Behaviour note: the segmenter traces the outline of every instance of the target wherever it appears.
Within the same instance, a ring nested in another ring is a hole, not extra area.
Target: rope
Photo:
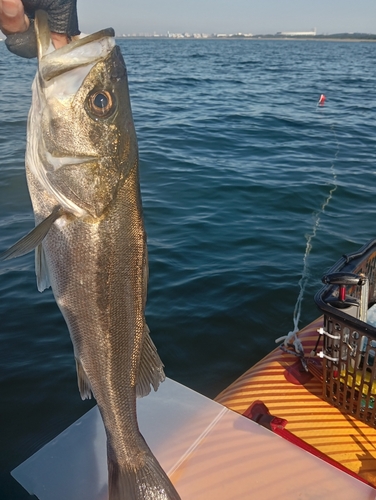
[[[300,289],[294,309],[293,316],[293,330],[286,335],[282,336],[275,340],[276,343],[282,342],[285,347],[293,346],[296,352],[302,356],[304,356],[304,350],[300,340],[296,335],[299,330],[299,325],[301,313],[301,308],[303,299],[309,276],[309,257],[312,247],[312,242],[316,235],[320,224],[321,218],[324,213],[326,208],[330,202],[338,186],[337,181],[337,175],[334,166],[338,158],[339,150],[339,143],[334,126],[335,125],[331,125],[330,128],[334,136],[337,148],[331,164],[330,169],[332,176],[332,187],[329,191],[328,195],[318,212],[313,213],[313,225],[311,233],[306,237],[307,239],[305,251],[303,259],[303,267],[301,277],[298,283]]]

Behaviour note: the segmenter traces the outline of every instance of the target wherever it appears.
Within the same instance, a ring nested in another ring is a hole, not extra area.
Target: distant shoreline
[[[376,42],[376,35],[368,38],[344,37],[342,38],[333,36],[317,36],[313,37],[295,36],[287,36],[283,37],[273,36],[255,36],[251,37],[229,36],[225,36],[217,37],[213,36],[203,37],[179,37],[157,36],[136,36],[116,36],[116,39],[133,40],[174,40],[178,41],[191,40],[203,41],[210,40],[233,40],[256,41],[262,40],[275,41],[314,41],[322,42],[320,41],[329,42]]]
[[[373,38],[346,38],[324,37],[325,36],[319,37],[314,37],[254,37],[254,39],[277,40],[286,40],[290,41],[294,40],[309,41],[319,41],[340,42],[376,42],[376,36]]]
[[[171,37],[160,35],[156,36],[128,35],[126,36],[115,36],[116,39],[131,40],[189,40],[199,40],[203,41],[208,40],[234,40],[255,41],[259,40],[278,41],[309,41],[342,42],[369,42],[373,43],[376,42],[376,35],[371,35],[367,37],[347,36],[342,36],[332,35],[326,36],[322,35],[318,35],[310,37],[302,36],[280,36],[266,35],[244,36],[213,36],[197,37],[191,36]],[[4,42],[6,40],[0,37],[0,42]]]
[[[159,35],[157,36],[128,35],[126,36],[116,36],[115,39],[130,40],[181,40],[199,40],[203,41],[208,40],[234,40],[255,41],[259,40],[278,41],[310,41],[341,42],[369,42],[373,43],[376,42],[376,35],[371,35],[368,37],[363,37],[349,36],[340,37],[336,35],[330,36],[323,36],[319,35],[310,37],[302,36],[280,36],[266,35],[244,36],[217,36],[195,37],[193,36],[171,37]],[[6,40],[0,37],[0,42],[4,42]]]

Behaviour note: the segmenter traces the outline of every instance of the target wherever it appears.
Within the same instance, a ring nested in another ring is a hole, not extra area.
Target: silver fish
[[[35,17],[38,48],[38,71],[32,87],[32,104],[29,115],[26,160],[27,179],[36,221],[35,229],[2,255],[2,259],[14,258],[36,248],[36,272],[39,291],[50,286],[68,326],[74,349],[80,394],[83,399],[95,396],[106,429],[110,500],[176,500],[180,497],[139,432],[136,411],[136,396],[146,395],[164,380],[163,366],[152,341],[144,317],[148,275],[147,251],[138,176],[138,150],[129,97],[125,64],[119,49],[115,44],[113,29],[108,29],[74,41],[59,50],[53,50],[46,15],[40,10]]]

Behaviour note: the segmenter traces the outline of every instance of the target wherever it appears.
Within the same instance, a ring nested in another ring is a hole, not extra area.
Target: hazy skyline
[[[139,0],[132,2],[128,0],[109,0],[105,3],[100,0],[78,0],[78,8],[81,31],[89,33],[112,25],[118,35],[125,33],[154,33],[178,32],[203,33],[235,33],[272,34],[281,31],[309,31],[315,27],[318,34],[350,32],[376,33],[376,0],[312,0],[308,2],[300,0]]]

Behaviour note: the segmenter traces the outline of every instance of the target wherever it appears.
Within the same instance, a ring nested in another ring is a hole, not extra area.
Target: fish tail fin
[[[161,467],[159,463],[150,452],[146,457],[144,464],[140,467],[121,469],[118,463],[109,461],[108,466],[109,480],[109,500],[123,500],[127,499],[138,500],[182,500],[166,474]]]

